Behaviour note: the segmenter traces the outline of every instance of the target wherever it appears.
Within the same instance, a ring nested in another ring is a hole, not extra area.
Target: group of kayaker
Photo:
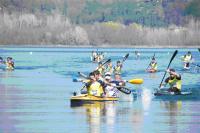
[[[93,62],[100,62],[104,59],[104,55],[103,52],[100,52],[92,51],[91,60]]]
[[[100,97],[118,97],[118,91],[117,87],[121,87],[125,86],[125,82],[127,81],[122,80],[120,74],[117,74],[117,72],[114,76],[114,79],[112,79],[112,76],[110,72],[106,72],[105,75],[102,75],[98,70],[94,70],[96,71],[90,73],[89,75],[89,79],[87,80],[83,80],[84,84],[85,82],[86,93],[89,95]]]
[[[14,65],[14,61],[12,57],[7,57],[5,61],[1,56],[0,58],[0,64],[5,64],[6,65],[6,69],[9,70],[14,70],[15,66]]]
[[[128,54],[124,57],[123,61],[118,61],[116,62],[116,66],[113,66],[111,60],[110,61],[105,63],[99,62],[97,67],[95,71],[91,72],[89,75],[89,80],[83,80],[84,84],[85,82],[86,93],[89,95],[101,97],[117,97],[119,91],[118,87],[123,87],[125,88],[126,81],[121,79],[121,77],[123,62],[128,58],[129,54]],[[177,94],[181,93],[181,85],[182,87],[181,75],[175,71],[175,69],[167,67],[170,68],[165,71],[170,75],[164,80],[164,84],[161,81],[160,88],[164,88],[168,85],[169,87],[168,92],[173,92]],[[155,56],[155,52],[149,65],[146,70],[148,72],[153,73],[158,71],[158,65]],[[189,50],[187,54],[183,56],[184,65],[184,69],[186,67],[188,68],[192,59],[192,55],[190,51]],[[138,52],[136,50],[135,55],[138,56]]]
[[[190,69],[190,63],[192,63],[193,59],[192,55],[190,51],[188,51],[186,55],[185,53],[185,55],[181,57],[184,64],[183,68],[186,69]],[[158,71],[158,66],[157,62],[155,58],[155,57],[154,55],[147,69],[146,70],[147,72],[154,73]]]
[[[105,65],[105,68],[104,66],[101,61],[100,63],[99,61],[98,66],[96,69],[97,70],[103,75],[107,72],[110,72],[111,74],[115,73],[113,74],[121,74],[122,70],[122,66],[123,66],[122,62],[118,61],[116,62],[116,66],[113,66],[111,61],[109,62]]]

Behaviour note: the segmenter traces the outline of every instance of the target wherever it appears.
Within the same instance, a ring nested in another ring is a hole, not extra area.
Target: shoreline
[[[114,45],[115,46],[111,45],[106,45],[108,44],[92,46],[93,45],[74,45],[76,46],[69,45],[53,44],[55,45],[48,44],[44,45],[43,43],[42,45],[36,44],[26,44],[28,45],[22,44],[8,44],[6,45],[0,45],[0,48],[27,48],[31,47],[29,48],[142,48],[146,49],[151,48],[159,48],[157,49],[164,48],[184,48],[182,49],[187,48],[198,48],[200,47],[200,43],[199,45],[191,46],[163,46],[157,45],[153,46],[149,45],[151,46],[145,45],[141,46],[141,45]]]

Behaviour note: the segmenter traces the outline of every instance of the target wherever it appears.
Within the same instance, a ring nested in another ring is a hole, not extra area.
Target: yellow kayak
[[[99,102],[113,101],[117,101],[120,99],[117,97],[101,97],[93,96],[85,94],[82,95],[72,96],[70,100],[71,102],[71,106],[75,106],[74,105],[76,106],[77,104],[80,105],[84,103]]]

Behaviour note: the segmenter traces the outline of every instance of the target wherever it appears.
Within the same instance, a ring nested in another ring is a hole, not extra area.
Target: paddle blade
[[[131,94],[131,90],[129,88],[122,86],[116,86],[117,89],[123,93],[128,95]]]
[[[198,48],[199,53],[200,52],[200,48]]]
[[[171,59],[167,68],[168,69],[171,63],[177,54],[178,52],[178,50],[176,50],[171,58]]]
[[[130,53],[126,54],[124,58],[123,59],[123,63],[129,56],[129,54]]]
[[[87,79],[88,78],[87,75],[83,74],[85,73],[79,72],[78,71],[79,76],[80,76]]]
[[[129,83],[134,84],[142,84],[143,83],[143,79],[132,79],[128,81]]]
[[[75,79],[71,80],[74,82],[78,82],[78,79],[73,78]]]
[[[82,82],[84,80],[76,78],[75,78],[74,77],[72,81],[75,82]]]

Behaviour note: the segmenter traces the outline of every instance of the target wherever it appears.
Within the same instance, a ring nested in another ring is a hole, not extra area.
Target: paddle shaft
[[[102,66],[103,66],[108,63],[111,62],[111,59],[108,59],[107,61],[102,64]],[[99,68],[98,66],[97,71]]]
[[[79,75],[84,78],[88,79],[89,77],[83,73],[82,72],[78,72]],[[111,59],[108,59],[107,61],[102,64],[102,66],[111,61]],[[98,67],[98,69],[99,69],[99,68]]]
[[[177,55],[178,51],[176,50],[171,58],[169,63],[167,69],[169,69],[171,63],[176,55]],[[162,84],[163,81],[166,75],[167,71],[165,71],[165,73],[161,81],[159,88],[161,88]]]

